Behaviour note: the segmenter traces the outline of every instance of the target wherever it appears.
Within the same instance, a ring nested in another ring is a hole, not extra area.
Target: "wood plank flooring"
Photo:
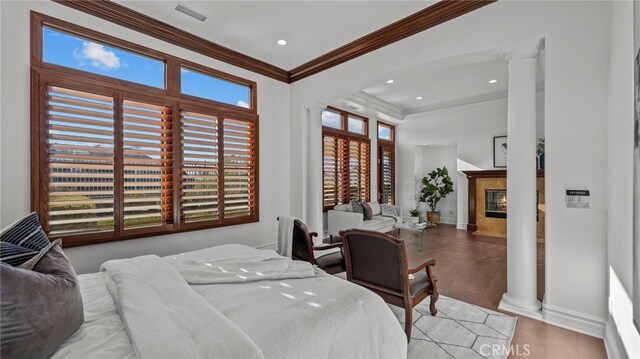
[[[440,293],[453,298],[494,310],[498,310],[497,306],[506,290],[507,281],[506,272],[506,239],[494,237],[473,235],[449,225],[440,225],[429,230],[423,241],[423,249],[421,254],[415,246],[408,246],[410,261],[416,260],[420,257],[427,259],[435,259],[437,263],[434,272],[438,279],[437,285]],[[513,341],[513,351],[509,358],[586,359],[607,358],[603,340],[554,326],[535,320],[519,316]],[[544,292],[544,244],[538,244],[538,299],[541,300]],[[402,232],[401,237],[412,236],[411,232]],[[528,345],[529,355],[525,355],[525,345]]]

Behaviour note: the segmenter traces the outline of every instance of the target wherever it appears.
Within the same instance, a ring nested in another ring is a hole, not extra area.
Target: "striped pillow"
[[[19,220],[8,227],[0,230],[0,261],[4,262],[15,267],[19,266],[35,256],[50,245],[50,242],[39,223],[37,214],[34,212]]]

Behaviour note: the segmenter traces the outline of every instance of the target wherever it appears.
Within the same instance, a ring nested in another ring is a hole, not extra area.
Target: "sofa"
[[[371,206],[373,213],[373,218],[370,220],[364,220],[363,214],[353,212],[352,204],[346,204],[336,205],[333,210],[328,210],[328,232],[330,236],[339,236],[339,231],[350,229],[363,229],[372,230],[384,233],[392,231],[395,225],[402,223],[402,211],[400,206],[384,205],[391,206],[395,212],[395,216],[389,215],[382,215],[381,206],[378,202],[366,202]]]

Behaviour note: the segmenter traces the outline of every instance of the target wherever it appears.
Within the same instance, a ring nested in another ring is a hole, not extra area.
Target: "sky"
[[[164,89],[164,65],[162,61],[84,39],[45,27],[43,31],[44,37],[44,58],[45,62],[124,80]],[[248,108],[250,89],[246,86],[237,84],[190,70],[181,69],[182,87],[181,91],[185,94]]]

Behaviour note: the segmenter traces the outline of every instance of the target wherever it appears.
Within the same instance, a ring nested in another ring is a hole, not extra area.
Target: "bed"
[[[311,274],[302,272],[296,261],[277,256],[274,251],[256,249],[241,245],[227,245],[161,258],[150,256],[106,262],[98,273],[80,275],[79,279],[84,305],[85,323],[61,345],[51,358],[203,357],[203,352],[208,357],[305,358],[406,358],[407,341],[402,328],[395,316],[381,298],[368,290],[313,268]],[[259,265],[284,265],[273,273],[256,269]]]

